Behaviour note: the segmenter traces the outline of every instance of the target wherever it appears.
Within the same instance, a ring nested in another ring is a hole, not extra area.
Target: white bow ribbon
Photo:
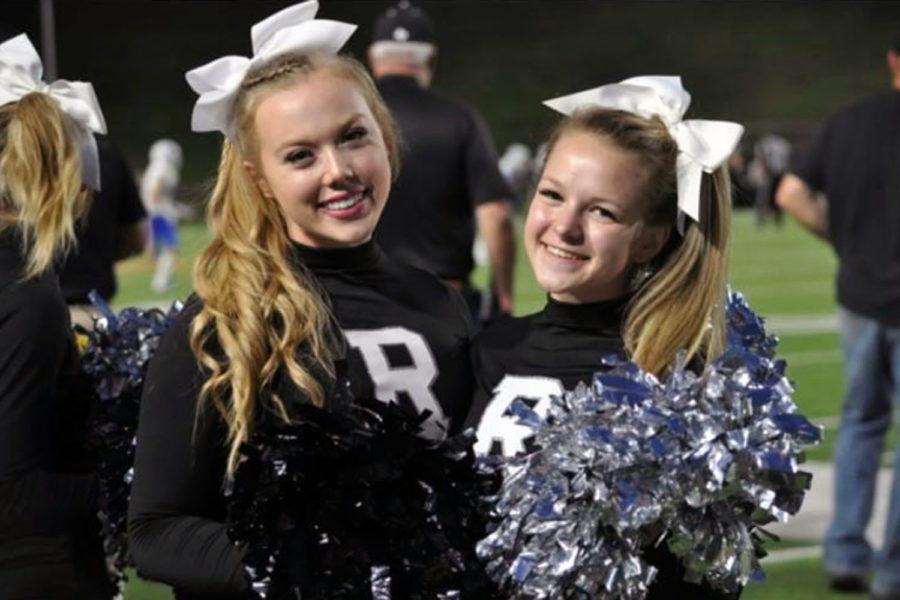
[[[251,67],[284,53],[317,51],[335,54],[340,50],[356,29],[355,25],[329,20],[314,20],[319,5],[316,0],[310,0],[283,10],[254,25],[251,30],[253,57],[233,56],[222,57],[186,73],[187,82],[199,96],[193,110],[191,124],[192,130],[198,132],[219,131],[229,137],[232,105],[245,74]]]
[[[100,167],[96,141],[91,132],[106,133],[106,124],[92,85],[87,82],[58,80],[49,85],[42,81],[43,69],[39,55],[25,33],[0,44],[0,105],[17,101],[29,93],[43,93],[54,99],[60,107],[76,124],[81,157],[81,173],[83,182],[94,190],[100,191]]]
[[[682,120],[690,104],[691,96],[683,87],[679,76],[642,76],[627,79],[617,84],[612,84],[545,101],[545,105],[568,116],[580,109],[598,107],[622,110],[647,118],[658,116],[665,124],[669,133],[675,141],[679,150],[677,160],[678,209],[695,221],[699,221],[702,172],[711,173],[725,162],[735,149],[744,131],[744,127],[735,122],[704,120]]]

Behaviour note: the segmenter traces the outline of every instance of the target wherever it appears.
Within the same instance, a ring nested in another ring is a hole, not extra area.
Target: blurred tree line
[[[900,32],[900,1],[652,0],[432,0],[419,2],[435,19],[440,51],[435,87],[478,108],[490,126],[500,149],[517,140],[535,147],[546,135],[556,117],[540,105],[540,100],[640,74],[680,74],[694,98],[690,116],[733,119],[748,125],[748,142],[767,132],[777,132],[803,145],[821,121],[843,103],[888,86],[885,56],[889,40]],[[188,128],[194,97],[184,80],[184,71],[223,55],[251,53],[249,26],[293,2],[289,0],[55,0],[54,5],[59,77],[93,81],[105,113],[111,136],[138,170],[146,165],[146,150],[157,137],[175,138],[185,148],[184,199],[200,199],[216,165],[220,138],[214,134],[192,134]],[[321,0],[320,16],[361,25],[346,50],[363,61],[374,19],[390,2],[378,0]],[[0,28],[4,37],[25,31],[40,49],[39,0],[5,0],[0,6]]]

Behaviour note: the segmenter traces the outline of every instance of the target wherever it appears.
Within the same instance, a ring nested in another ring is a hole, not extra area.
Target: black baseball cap
[[[419,7],[406,0],[402,0],[384,11],[376,20],[373,31],[373,42],[389,41],[394,42],[414,42],[434,44],[435,40],[435,32],[433,22],[427,13]]]

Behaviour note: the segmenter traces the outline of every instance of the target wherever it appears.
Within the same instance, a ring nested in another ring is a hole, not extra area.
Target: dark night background
[[[681,74],[694,99],[689,116],[737,120],[748,126],[747,142],[765,132],[779,132],[803,145],[824,117],[849,100],[888,87],[885,53],[891,37],[900,31],[900,1],[699,1],[447,0],[419,2],[436,20],[440,57],[434,87],[479,108],[492,129],[499,149],[516,140],[538,145],[554,121],[553,113],[541,107],[540,100],[640,74]],[[104,110],[111,135],[137,170],[146,166],[146,148],[158,137],[173,137],[186,150],[184,200],[198,200],[215,168],[219,145],[218,135],[190,133],[188,120],[195,97],[184,81],[183,72],[225,54],[250,54],[249,26],[293,2],[286,0],[55,0],[58,77],[92,81]],[[363,60],[375,16],[391,3],[373,0],[320,0],[319,16],[360,24],[360,28],[345,50]],[[39,1],[6,0],[0,4],[0,29],[6,36],[26,31],[40,51]]]

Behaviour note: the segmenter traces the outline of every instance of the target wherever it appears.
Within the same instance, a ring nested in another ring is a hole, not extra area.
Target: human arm
[[[210,407],[202,410],[195,423],[195,405],[203,375],[189,347],[189,326],[187,318],[180,318],[167,331],[148,370],[140,410],[134,473],[129,510],[129,531],[132,555],[140,575],[163,582],[186,592],[220,598],[240,597],[246,586],[242,565],[243,550],[231,543],[227,536],[222,485],[225,464],[223,444],[225,434],[224,426]]]
[[[497,157],[489,131],[479,116],[473,112],[466,150],[466,163],[467,181],[475,210],[477,225],[487,247],[491,263],[493,284],[501,312],[511,315],[513,307],[513,279],[515,256],[515,233],[513,225],[512,191],[499,172]]]
[[[491,264],[493,284],[500,311],[506,314],[511,314],[513,309],[513,281],[515,258],[515,236],[511,203],[505,199],[499,199],[479,204],[476,208],[476,218],[479,230],[486,245]]]
[[[802,226],[825,241],[829,241],[827,213],[827,202],[820,201],[814,192],[806,182],[795,174],[788,173],[782,179],[777,189],[775,199],[777,205]]]

